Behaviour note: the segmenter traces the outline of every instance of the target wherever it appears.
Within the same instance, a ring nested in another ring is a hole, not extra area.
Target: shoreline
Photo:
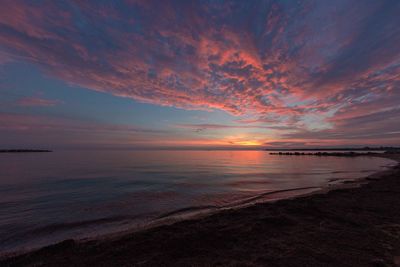
[[[319,189],[315,191],[287,198],[258,202],[244,203],[244,206],[222,208],[210,213],[152,226],[134,231],[127,231],[108,235],[94,239],[88,239],[81,241],[66,240],[62,242],[29,252],[7,255],[0,258],[0,263],[7,264],[4,266],[24,266],[39,263],[48,266],[55,264],[63,266],[75,265],[84,266],[105,263],[120,262],[124,265],[138,264],[142,261],[143,266],[162,265],[175,265],[176,258],[168,258],[172,252],[164,253],[164,249],[148,247],[144,250],[141,245],[161,242],[166,248],[179,246],[183,250],[182,244],[178,245],[172,234],[178,234],[180,241],[192,247],[188,242],[201,243],[205,240],[212,239],[213,235],[219,236],[220,232],[216,228],[221,220],[226,228],[235,228],[239,233],[246,229],[248,224],[261,224],[258,220],[246,216],[250,210],[258,211],[250,217],[259,216],[271,213],[278,207],[283,205],[290,210],[284,211],[282,216],[268,218],[266,222],[270,227],[271,221],[273,226],[270,230],[275,235],[282,230],[280,224],[285,228],[288,218],[293,217],[292,208],[305,201],[314,201],[320,198],[332,198],[332,196],[341,192],[349,193],[354,190],[357,195],[357,190],[361,191],[387,179],[400,176],[399,155],[391,155],[381,155],[377,157],[383,157],[397,161],[397,166],[374,174],[345,183],[341,183]],[[200,266],[206,266],[213,265],[215,257],[204,256],[200,258],[192,257],[192,261],[185,261],[185,263]],[[203,228],[207,229],[205,236],[185,240],[185,236],[175,231],[177,227],[189,236],[195,235]],[[100,254],[116,252],[122,249],[127,250],[125,254],[101,260],[97,259]],[[245,241],[251,245],[252,239],[248,237],[236,241]],[[137,255],[130,253],[132,249],[142,251]],[[147,263],[147,258],[151,257],[159,254],[159,259],[150,259]],[[201,251],[213,254],[203,245]],[[232,237],[225,234],[222,239],[228,241]],[[80,257],[86,257],[85,261],[73,261]],[[254,265],[246,261],[234,264]],[[297,215],[298,219],[304,219],[305,214]],[[290,266],[298,266],[295,262],[291,262]],[[72,257],[72,261],[66,259],[65,256]],[[242,223],[237,223],[234,218],[239,219]],[[281,240],[284,244],[285,237],[281,236]],[[223,260],[225,257],[218,257],[217,260]],[[400,238],[400,216],[399,218],[399,234]],[[318,227],[318,223],[314,222],[314,227]],[[400,196],[397,203],[400,207]],[[345,202],[345,199],[335,201]],[[173,253],[180,253],[179,249]],[[397,184],[400,188],[400,179]],[[226,262],[222,265],[233,263]],[[197,251],[199,248],[191,248]],[[364,265],[351,265],[355,266],[366,266]],[[255,238],[257,236],[249,236]]]
[[[149,220],[137,223],[123,229],[117,229],[113,231],[104,232],[93,235],[89,235],[78,238],[65,238],[52,243],[30,246],[23,248],[11,250],[7,250],[0,253],[0,260],[4,258],[13,257],[33,252],[42,248],[55,245],[68,239],[72,239],[78,243],[84,243],[90,241],[107,241],[117,239],[128,235],[158,227],[169,225],[187,220],[195,220],[214,215],[227,210],[233,210],[242,209],[260,203],[272,203],[285,199],[289,200],[316,194],[324,194],[332,190],[343,188],[356,187],[367,181],[369,177],[383,174],[391,170],[392,166],[388,164],[380,167],[385,167],[385,170],[379,170],[366,176],[351,178],[347,178],[328,180],[326,184],[321,186],[297,187],[263,192],[221,205],[190,206],[179,209],[172,210],[168,212],[162,213],[155,217]],[[363,154],[364,157],[372,157],[375,155]]]

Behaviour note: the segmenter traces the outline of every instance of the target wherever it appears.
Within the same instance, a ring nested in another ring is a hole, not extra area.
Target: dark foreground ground
[[[237,210],[230,210],[197,220],[185,221],[132,234],[112,240],[94,241],[83,243],[77,243],[71,240],[30,253],[1,261],[0,266],[353,266],[400,266],[400,168],[398,167],[379,179],[371,178],[369,183],[359,188],[343,189],[332,191],[328,193],[257,205]]]

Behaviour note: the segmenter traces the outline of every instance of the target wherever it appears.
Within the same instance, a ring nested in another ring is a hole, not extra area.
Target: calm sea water
[[[204,208],[215,209],[245,202],[263,194],[280,190],[313,187],[322,187],[337,181],[364,177],[393,165],[393,161],[381,158],[365,157],[350,158],[299,156],[274,156],[264,151],[61,151],[48,153],[0,154],[0,252],[7,252],[46,245],[69,238],[83,238],[120,231],[140,226],[170,214],[179,214]],[[297,190],[278,194],[266,195],[265,198],[287,197],[308,190]]]

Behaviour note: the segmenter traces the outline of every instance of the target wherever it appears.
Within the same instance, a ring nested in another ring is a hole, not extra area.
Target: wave
[[[27,238],[34,239],[38,237],[42,237],[68,231],[107,224],[116,223],[126,221],[128,225],[130,223],[136,219],[144,218],[143,214],[139,215],[123,215],[99,218],[95,219],[71,222],[50,224],[42,227],[33,228],[17,234],[13,234],[3,237],[0,241],[4,244],[21,240],[26,240]],[[225,205],[211,205],[191,206],[182,208],[164,213],[157,216],[145,224],[150,224],[159,220],[177,217],[182,217],[186,215],[190,215],[197,212],[214,211],[239,207],[256,202],[266,196],[282,193],[314,189],[319,189],[319,187],[304,187],[300,188],[297,188],[273,191],[263,193],[250,197],[229,203]]]
[[[103,224],[119,222],[128,220],[132,220],[140,216],[136,215],[134,216],[116,216],[100,218],[91,220],[75,221],[76,222],[58,223],[50,224],[42,227],[34,228],[28,230],[17,234],[13,234],[8,236],[1,239],[1,243],[6,243],[11,241],[15,242],[19,239],[26,239],[28,235],[29,237],[44,236],[49,234],[53,234],[59,232],[88,227],[95,225],[99,225]]]
[[[259,194],[255,196],[239,200],[240,201],[235,201],[225,205],[214,205],[192,206],[179,209],[169,212],[157,216],[156,220],[163,219],[170,217],[201,211],[212,210],[219,210],[231,208],[237,208],[245,205],[254,203],[263,198],[267,196],[275,195],[276,194],[289,192],[309,190],[316,190],[322,188],[313,186],[311,187],[306,187],[287,189],[272,191],[267,192]]]

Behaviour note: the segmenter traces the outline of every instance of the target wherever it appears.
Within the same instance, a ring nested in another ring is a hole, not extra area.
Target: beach
[[[400,266],[400,0],[338,1],[223,0],[213,1],[168,0],[76,1],[2,0],[0,13],[0,266],[96,266],[184,266],[205,267],[212,266],[323,267]]]
[[[0,266],[400,266],[400,167],[396,166],[390,170],[367,178],[359,184],[348,183],[331,191],[267,203],[260,203],[240,209],[231,209],[200,218],[196,218],[120,236],[82,242],[69,240],[28,253],[2,259]],[[400,155],[384,155],[399,162]]]

